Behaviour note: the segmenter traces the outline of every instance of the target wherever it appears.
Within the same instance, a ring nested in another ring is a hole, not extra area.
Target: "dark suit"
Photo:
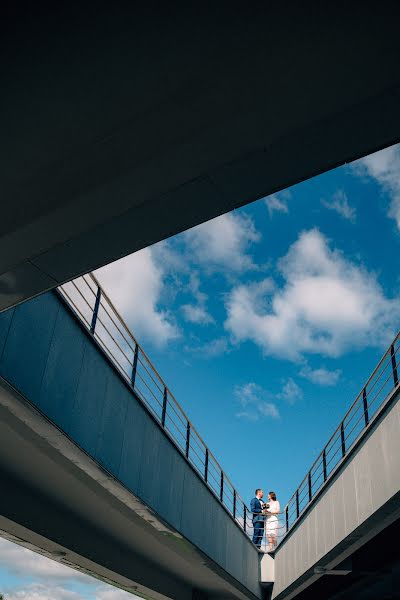
[[[265,518],[262,514],[262,508],[261,501],[256,497],[252,499],[250,505],[252,514],[253,526],[253,537],[252,542],[260,549],[264,531]]]

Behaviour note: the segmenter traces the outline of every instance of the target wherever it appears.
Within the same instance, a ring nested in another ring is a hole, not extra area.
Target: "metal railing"
[[[399,386],[398,358],[400,346],[400,332],[399,332],[351,406],[341,422],[315,461],[305,477],[285,507],[285,531],[288,532],[298,520],[317,494],[323,487],[329,478],[370,425],[372,420],[387,398],[391,396]]]
[[[247,536],[251,538],[253,531],[252,514],[224,471],[178,403],[171,391],[165,383],[93,274],[88,274],[60,286],[58,292],[94,338],[139,399],[150,412],[173,443],[199,475],[217,499]]]
[[[252,514],[224,471],[176,400],[171,391],[165,383],[93,274],[88,274],[59,287],[58,291],[91,334],[139,399],[147,408],[173,443],[196,471],[211,491],[246,535],[252,539],[253,531]],[[365,430],[385,400],[399,385],[398,360],[400,332],[394,340],[341,422],[282,512],[277,515],[278,522],[271,540],[271,521],[266,517],[261,548],[267,551],[272,549],[270,541],[275,547],[291,529]]]

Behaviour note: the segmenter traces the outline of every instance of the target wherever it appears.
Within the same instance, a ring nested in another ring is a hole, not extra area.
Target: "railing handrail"
[[[96,286],[98,290],[101,290],[101,297],[105,299],[112,310],[118,321],[134,344],[139,350],[154,374],[156,375],[160,383],[168,394],[168,399],[173,401],[174,406],[178,409],[185,420],[190,427],[191,431],[195,433],[206,451],[209,457],[213,459],[215,467],[219,470],[225,483],[229,483],[232,489],[233,494],[236,498],[236,502],[241,502],[246,509],[247,517],[251,512],[246,503],[236,489],[231,480],[226,474],[219,462],[206,444],[196,428],[186,414],[167,385],[164,380],[155,367],[145,351],[134,335],[114,304],[96,277],[93,273],[87,273]],[[80,278],[85,281],[85,274]],[[61,290],[64,287],[60,286]],[[95,294],[94,290],[91,291]]]
[[[362,387],[360,391],[335,430],[307,472],[305,476],[296,489],[296,490],[290,498],[285,506],[285,511],[293,500],[295,499],[298,492],[307,480],[313,469],[323,457],[330,444],[335,438],[341,430],[346,419],[350,415],[357,404],[363,397],[363,394],[375,377],[379,370],[391,353],[391,351],[400,337],[400,330],[389,345],[379,362],[366,382]],[[391,388],[396,389],[399,385],[399,383]]]

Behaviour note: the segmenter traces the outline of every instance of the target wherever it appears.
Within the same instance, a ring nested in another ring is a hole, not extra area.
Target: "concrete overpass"
[[[8,3],[0,21],[2,62],[1,127],[0,310],[9,307],[72,278],[234,208],[400,140],[400,88],[398,16],[398,2],[307,3],[219,4],[184,5],[133,3],[123,8],[117,3],[96,3],[96,10],[87,4],[60,1],[47,5],[39,3]]]
[[[289,502],[283,515],[286,532],[274,556],[259,554],[250,541],[251,525],[248,509],[206,445],[117,313],[111,301],[90,275],[65,285],[58,293],[49,293],[0,314],[0,475],[3,492],[0,496],[0,531],[3,536],[147,598],[205,599],[220,598],[288,600],[292,598],[383,598],[400,572],[398,553],[391,550],[390,539],[400,531],[400,387],[398,373],[400,334],[397,336]]]
[[[371,600],[397,597],[400,583],[400,556],[396,542],[400,529],[400,387],[398,377],[395,386],[392,377],[391,351],[386,354],[386,362],[380,365],[379,378],[371,388],[371,401],[365,414],[362,394],[353,412],[349,412],[344,421],[348,420],[343,438],[340,427],[325,448],[339,449],[336,460],[330,465],[329,454],[325,453],[327,468],[326,479],[317,490],[309,500],[308,476],[300,489],[306,492],[304,508],[275,553],[275,582],[272,596],[273,600],[305,599],[310,600],[323,598]],[[323,461],[317,460],[311,471],[316,480]],[[296,506],[296,494],[289,504],[289,509]],[[342,439],[350,449],[342,453]],[[378,393],[381,397],[377,403],[374,398]],[[400,352],[400,344],[397,340],[396,350]],[[364,425],[367,414],[368,426]]]
[[[183,445],[177,429],[184,416],[167,388],[164,418],[157,416],[157,405],[149,392],[144,400],[143,392],[155,376],[141,351],[135,366],[136,384],[125,377],[119,363],[108,355],[103,346],[104,303],[99,313],[95,337],[54,291],[0,314],[0,452],[0,532],[5,537],[146,598],[185,600],[215,598],[262,599],[264,592],[259,579],[260,556],[243,529],[243,503],[192,425],[185,422]],[[199,461],[202,457],[207,463],[207,476]],[[237,513],[232,515],[232,499]]]

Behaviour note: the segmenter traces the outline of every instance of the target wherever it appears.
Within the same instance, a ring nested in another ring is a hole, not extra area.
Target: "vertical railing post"
[[[132,373],[131,380],[132,386],[134,389],[135,385],[136,375],[137,370],[137,366],[139,349],[138,345],[136,342],[135,347],[133,362]]]
[[[186,458],[190,457],[189,456],[190,440],[190,423],[191,422],[187,421],[186,440]]]
[[[286,525],[286,532],[288,532],[289,528],[289,509],[287,504],[285,511]]]
[[[205,482],[208,482],[208,475],[209,457],[209,453],[208,448],[206,448],[205,457],[205,469],[204,476]]]
[[[326,450],[324,447],[323,454],[323,472],[324,482],[326,482],[327,478],[327,471],[326,454]]]
[[[223,502],[224,484],[224,474],[222,470],[221,469],[220,482],[220,501]]]
[[[98,286],[97,291],[95,303],[93,311],[91,324],[90,328],[90,332],[94,335],[100,305],[101,295],[101,290],[100,286]]]
[[[369,423],[369,419],[368,406],[367,399],[366,388],[364,388],[363,391],[363,406],[364,414],[365,426],[367,427]]]
[[[394,349],[394,345],[392,344],[390,349],[391,353],[392,370],[393,372],[394,386],[397,386],[399,381],[398,376],[397,366],[395,350]]]
[[[345,442],[344,425],[343,421],[340,426],[341,441],[342,457],[344,457],[346,453]]]
[[[312,489],[311,474],[311,470],[308,474],[308,490],[309,502],[311,502],[312,498]]]
[[[236,504],[237,500],[236,495],[236,490],[233,490],[233,515],[234,521],[236,518]]]
[[[168,391],[166,386],[164,386],[163,400],[162,413],[161,423],[163,428],[165,427],[166,416],[168,397]]]
[[[296,495],[296,518],[299,518],[300,511],[299,508],[299,491],[297,488]]]
[[[246,532],[247,526],[247,508],[245,504],[244,503],[243,516],[243,528],[244,532]]]

